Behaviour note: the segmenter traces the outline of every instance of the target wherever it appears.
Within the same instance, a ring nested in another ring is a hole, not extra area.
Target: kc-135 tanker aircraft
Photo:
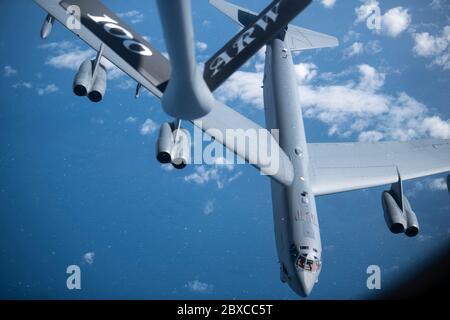
[[[387,226],[394,233],[404,233],[411,238],[419,233],[419,223],[403,190],[402,181],[450,171],[450,140],[427,140],[403,142],[349,143],[307,143],[299,100],[301,96],[295,79],[292,52],[338,45],[337,38],[288,24],[291,20],[306,8],[313,0],[275,0],[259,14],[221,0],[210,0],[210,3],[242,27],[238,33],[204,64],[203,75],[196,61],[190,0],[157,0],[165,40],[170,60],[139,35],[98,0],[34,0],[48,13],[41,31],[42,39],[48,37],[56,19],[97,51],[96,59],[82,62],[73,84],[74,94],[87,97],[94,102],[100,101],[106,92],[106,71],[103,58],[109,60],[137,82],[136,96],[142,86],[161,99],[162,108],[175,121],[162,124],[157,142],[157,160],[180,169],[190,162],[190,144],[181,125],[182,120],[189,121],[239,156],[271,178],[272,199],[276,244],[280,267],[280,279],[301,296],[308,296],[318,280],[322,267],[322,250],[315,197],[335,193],[390,184],[390,189],[382,193],[381,199]],[[266,46],[263,87],[264,97],[265,129],[214,98],[212,92],[264,46]],[[227,137],[226,130],[254,130],[265,133],[252,142],[260,148],[270,148],[268,161],[263,162],[259,157]],[[450,174],[446,181],[450,193]],[[280,134],[272,134],[272,129],[278,129]]]

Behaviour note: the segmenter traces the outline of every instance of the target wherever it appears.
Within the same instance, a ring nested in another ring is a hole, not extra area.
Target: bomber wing
[[[308,144],[310,163],[310,176],[312,184],[313,194],[322,195],[378,186],[398,182],[398,171],[401,175],[402,180],[406,180],[436,174],[450,171],[450,140],[430,139],[432,140],[422,140],[402,142],[346,143],[314,143]]]

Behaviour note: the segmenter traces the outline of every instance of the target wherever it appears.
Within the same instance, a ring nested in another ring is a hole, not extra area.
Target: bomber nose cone
[[[298,272],[298,276],[303,293],[307,296],[310,294],[315,284],[316,280],[316,275],[310,272],[304,271],[305,270],[301,270]]]

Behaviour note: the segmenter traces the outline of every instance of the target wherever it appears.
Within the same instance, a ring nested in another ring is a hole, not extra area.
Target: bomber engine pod
[[[75,95],[80,96],[86,96],[90,90],[92,78],[93,62],[90,60],[86,60],[81,64],[77,73],[75,76],[73,86],[73,91]]]
[[[172,164],[175,168],[179,169],[183,169],[190,161],[190,137],[188,131],[185,129],[177,129],[173,131],[173,135],[175,142],[174,147],[172,151]]]
[[[107,76],[105,67],[100,64],[97,69],[95,77],[93,80],[92,86],[89,93],[88,94],[88,98],[93,102],[100,102],[103,98],[104,95],[106,91],[107,80]]]
[[[157,161],[164,164],[172,162],[172,151],[174,147],[174,137],[172,133],[172,126],[168,123],[163,123],[160,128],[159,135],[156,146]]]
[[[419,225],[418,220],[416,215],[413,211],[411,207],[407,198],[403,196],[403,200],[405,205],[405,211],[407,223],[407,228],[406,226],[405,234],[410,237],[412,237],[416,236],[419,232]]]
[[[405,232],[407,225],[407,223],[405,215],[401,209],[398,205],[389,191],[384,191],[382,194],[382,204],[384,212],[384,217],[387,225],[391,232],[395,234]]]
[[[106,91],[107,75],[106,70],[104,66],[100,64],[95,68],[95,60],[86,60],[81,64],[79,69],[74,79],[73,87],[73,91],[75,95],[80,96],[86,96],[93,102],[100,102],[103,98]]]

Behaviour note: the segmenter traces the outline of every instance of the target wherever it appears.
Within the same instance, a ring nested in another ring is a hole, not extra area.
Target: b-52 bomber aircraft
[[[292,53],[296,51],[338,46],[337,38],[289,24],[291,20],[307,7],[313,0],[274,0],[259,14],[221,0],[210,0],[211,4],[220,10],[243,28],[204,64],[203,75],[196,61],[190,0],[156,0],[170,61],[98,0],[33,0],[48,13],[41,31],[42,38],[48,37],[56,19],[97,51],[96,59],[82,62],[73,84],[74,93],[96,102],[102,99],[106,90],[106,70],[102,59],[107,59],[137,82],[136,95],[142,86],[161,99],[162,108],[175,121],[162,124],[157,142],[157,160],[163,163],[171,163],[180,170],[190,162],[190,146],[180,122],[189,121],[249,163],[271,178],[272,200],[276,244],[280,267],[280,278],[301,296],[308,296],[317,281],[322,268],[322,250],[315,197],[341,192],[391,184],[390,189],[383,192],[381,197],[385,220],[390,231],[412,237],[419,233],[419,223],[403,190],[402,181],[450,171],[450,140],[427,140],[403,142],[347,143],[307,143],[299,100],[301,96],[295,78]],[[265,129],[214,98],[212,92],[264,46],[266,46],[263,88],[264,97]],[[270,148],[268,161],[263,161],[244,146],[235,143],[225,134],[228,129],[253,130],[265,133],[254,142],[260,148]],[[446,181],[450,191],[450,175]],[[273,129],[278,129],[278,134],[272,134]]]

